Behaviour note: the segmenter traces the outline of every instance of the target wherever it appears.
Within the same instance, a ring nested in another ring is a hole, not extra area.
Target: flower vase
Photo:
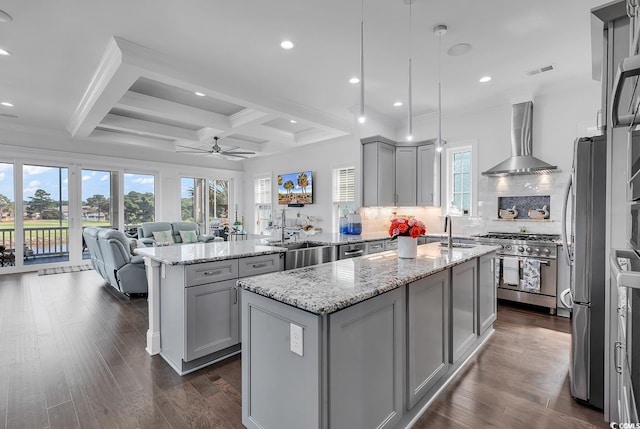
[[[397,252],[399,258],[407,259],[416,258],[417,256],[417,238],[413,238],[409,236],[398,236],[398,248]]]

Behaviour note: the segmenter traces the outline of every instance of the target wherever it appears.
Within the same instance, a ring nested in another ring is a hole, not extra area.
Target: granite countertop
[[[321,315],[335,312],[380,294],[496,250],[498,246],[477,245],[471,248],[454,248],[450,251],[436,243],[419,245],[417,259],[399,259],[395,250],[303,268],[240,279],[238,285],[247,290],[312,313]]]
[[[285,252],[287,249],[265,244],[263,239],[256,240],[247,240],[201,243],[184,244],[161,247],[153,247],[139,248],[135,249],[135,253],[142,256],[146,256],[153,260],[170,265],[184,265],[238,258]]]

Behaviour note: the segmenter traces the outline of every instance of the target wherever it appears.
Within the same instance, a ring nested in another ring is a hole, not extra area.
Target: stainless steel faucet
[[[447,227],[448,229],[448,249],[452,249],[453,248],[452,229],[452,220],[450,216],[446,214],[445,219],[444,228],[444,232],[447,232]]]
[[[284,242],[285,240],[285,235],[286,217],[286,213],[285,209],[282,209],[282,220],[281,237],[281,241]]]

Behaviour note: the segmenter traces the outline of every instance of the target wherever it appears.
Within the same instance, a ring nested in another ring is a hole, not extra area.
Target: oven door
[[[526,258],[513,258],[518,260],[518,278],[519,280],[517,285],[504,282],[504,256],[499,256],[498,259],[499,263],[498,266],[499,270],[498,275],[498,287],[523,292],[533,293],[555,297],[557,293],[556,286],[557,261],[555,259],[537,258],[529,258],[540,261],[540,290],[538,291],[525,288],[523,284],[524,277],[523,272],[523,265]]]

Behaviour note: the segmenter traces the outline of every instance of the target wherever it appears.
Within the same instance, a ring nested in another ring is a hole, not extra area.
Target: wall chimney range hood
[[[503,176],[551,173],[557,171],[557,167],[536,158],[532,155],[532,115],[533,103],[530,101],[512,105],[511,144],[511,157],[482,173],[482,175],[491,176]]]

